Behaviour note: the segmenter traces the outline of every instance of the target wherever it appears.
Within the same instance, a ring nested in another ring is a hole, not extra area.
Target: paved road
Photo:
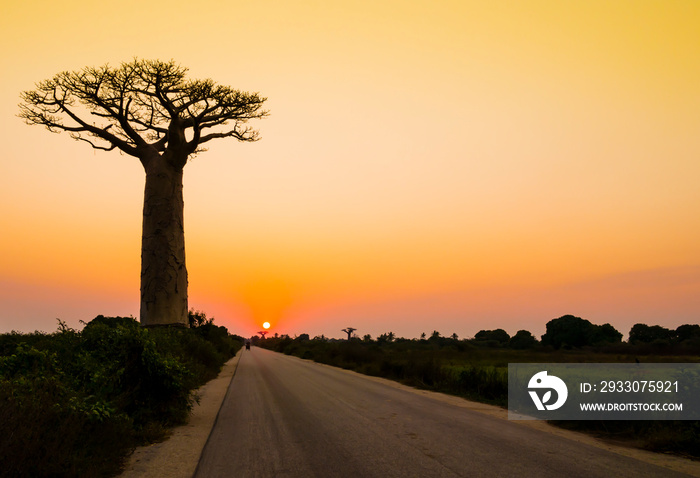
[[[196,477],[341,477],[354,478],[377,477],[600,477],[659,477],[668,478],[688,476],[512,422],[456,406],[354,374],[260,349],[256,348],[243,355],[197,469]]]

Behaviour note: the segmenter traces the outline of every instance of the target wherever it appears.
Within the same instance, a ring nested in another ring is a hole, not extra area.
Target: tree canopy
[[[510,338],[509,334],[505,330],[501,329],[497,329],[493,330],[481,330],[475,334],[475,339],[478,341],[492,341],[496,343],[501,346],[505,345],[509,342]]]
[[[657,325],[650,326],[642,323],[637,323],[631,329],[629,335],[629,341],[631,344],[642,343],[651,343],[655,341],[669,341],[677,336],[676,332],[667,328]]]
[[[610,343],[617,343],[621,341],[622,335],[611,324],[596,325],[585,319],[571,315],[566,315],[550,321],[546,324],[546,332],[542,337],[542,345],[551,345],[557,349],[563,346],[578,347]]]
[[[27,123],[44,125],[52,132],[68,131],[74,139],[87,142],[94,148],[108,151],[116,149],[142,159],[147,151],[159,153],[175,153],[172,159],[180,166],[184,166],[188,156],[201,150],[201,145],[216,138],[233,137],[241,141],[254,141],[258,139],[258,132],[246,124],[248,120],[265,117],[268,113],[261,107],[265,100],[256,93],[242,92],[229,87],[215,84],[211,79],[191,80],[186,77],[187,69],[173,62],[137,60],[113,68],[108,65],[100,67],[87,67],[79,71],[59,73],[52,79],[37,83],[36,89],[21,93],[20,115]]]
[[[518,330],[515,335],[511,337],[509,343],[509,347],[516,349],[526,349],[535,347],[537,344],[537,340],[532,334],[532,333],[526,330]]]

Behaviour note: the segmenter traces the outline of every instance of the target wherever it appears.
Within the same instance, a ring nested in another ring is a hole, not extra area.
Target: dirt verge
[[[130,457],[123,473],[119,476],[125,478],[157,478],[165,476],[172,478],[191,478],[195,471],[202,451],[206,443],[243,351],[242,350],[225,364],[218,376],[198,389],[199,403],[194,405],[188,423],[173,429],[168,439],[159,443],[137,448]]]

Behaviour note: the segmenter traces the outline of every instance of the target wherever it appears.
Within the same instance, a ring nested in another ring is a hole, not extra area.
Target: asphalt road
[[[605,477],[674,477],[689,476],[513,422],[469,410],[420,394],[390,386],[370,378],[257,348],[244,352],[197,468],[196,477],[343,477],[354,478],[377,477]]]

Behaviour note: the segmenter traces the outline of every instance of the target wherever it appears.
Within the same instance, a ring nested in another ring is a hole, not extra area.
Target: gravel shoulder
[[[162,442],[137,448],[130,457],[124,471],[120,476],[124,478],[159,478],[165,476],[172,478],[189,478],[193,476],[203,449],[206,443],[234,375],[242,353],[243,349],[224,365],[218,376],[198,389],[199,403],[194,405],[187,424],[174,428],[168,438]]]

